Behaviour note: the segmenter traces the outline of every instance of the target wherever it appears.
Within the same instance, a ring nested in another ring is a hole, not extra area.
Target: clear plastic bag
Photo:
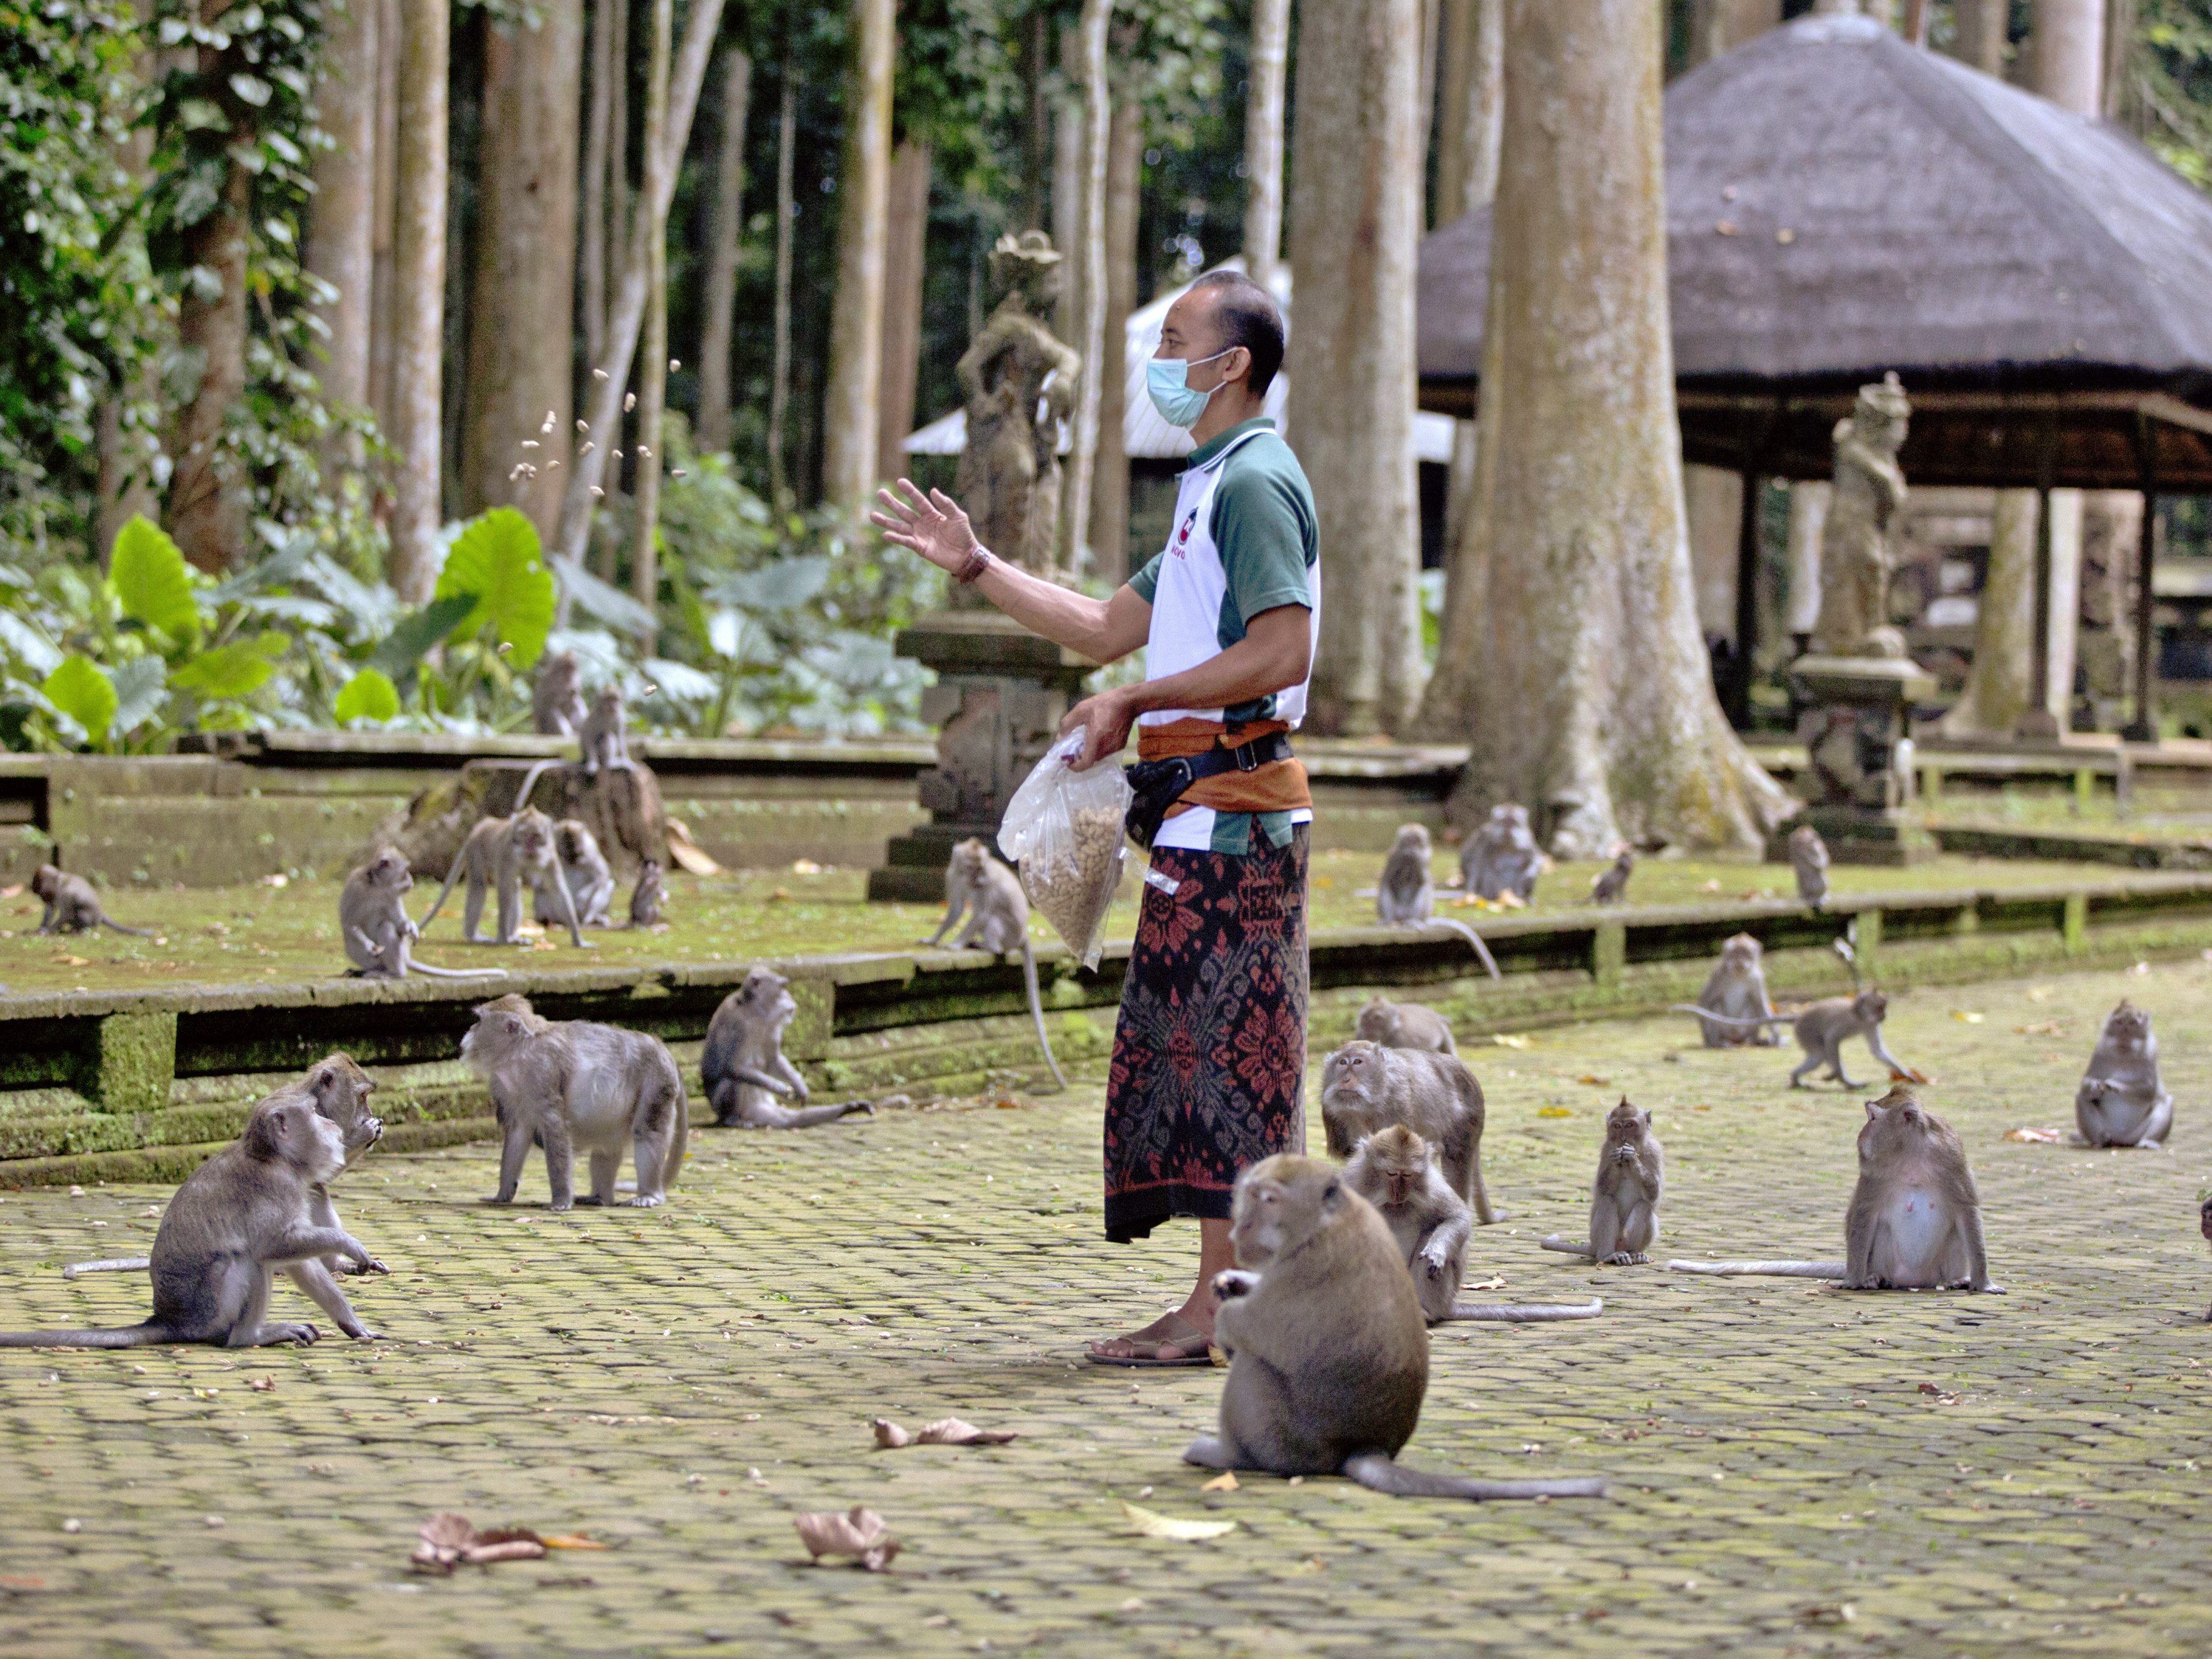
[[[1070,764],[1081,755],[1085,736],[1080,730],[1059,741],[1043,756],[1009,801],[997,838],[1001,850],[1017,863],[1024,890],[1072,952],[1088,968],[1096,969],[1102,954],[1102,921],[1119,888],[1127,855],[1124,842],[1126,817],[1132,793],[1120,766],[1109,760],[1080,772]]]

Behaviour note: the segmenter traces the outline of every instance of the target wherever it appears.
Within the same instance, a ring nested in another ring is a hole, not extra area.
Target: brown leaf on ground
[[[810,1512],[793,1516],[793,1524],[805,1547],[817,1562],[824,1555],[848,1556],[869,1572],[885,1571],[902,1547],[889,1533],[887,1522],[878,1514],[856,1504],[848,1513]]]
[[[1188,1520],[1161,1514],[1126,1502],[1121,1504],[1127,1518],[1139,1535],[1183,1541],[1200,1541],[1221,1536],[1235,1529],[1238,1522],[1233,1520]]]
[[[2057,1144],[2063,1139],[2059,1129],[2022,1126],[2007,1131],[2003,1138],[2012,1142]]]
[[[972,1445],[993,1445],[1008,1443],[1018,1437],[1018,1431],[983,1430],[957,1418],[945,1418],[926,1425],[913,1434],[887,1419],[874,1419],[873,1429],[879,1449],[897,1449],[914,1444]]]
[[[273,1392],[276,1386],[274,1377],[270,1376],[249,1379],[249,1386],[252,1390],[261,1392]]]
[[[2014,1028],[2018,1034],[2061,1036],[2064,1035],[2063,1028],[2059,1021],[2053,1019],[2021,1025]]]
[[[1240,1485],[1234,1472],[1228,1471],[1202,1484],[1201,1490],[1206,1492],[1232,1492],[1239,1490]]]
[[[540,1536],[528,1528],[504,1528],[479,1532],[467,1518],[453,1512],[441,1512],[418,1528],[418,1542],[411,1556],[412,1565],[419,1571],[449,1573],[459,1565],[489,1565],[501,1561],[543,1559],[549,1547]]]

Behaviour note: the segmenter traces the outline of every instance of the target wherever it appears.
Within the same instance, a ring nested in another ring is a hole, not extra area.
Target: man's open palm
[[[878,489],[879,507],[870,517],[888,541],[908,549],[940,568],[957,572],[964,566],[978,544],[968,515],[951,498],[933,489],[926,496],[911,480],[902,477],[897,485],[904,498],[888,489]]]

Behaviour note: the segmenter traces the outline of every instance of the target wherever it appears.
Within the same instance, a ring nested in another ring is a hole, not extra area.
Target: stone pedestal
[[[1937,846],[1926,830],[1905,821],[1903,811],[1911,791],[1908,736],[1910,707],[1936,693],[1935,680],[1908,659],[1844,658],[1807,655],[1790,667],[1793,690],[1803,708],[1797,732],[1808,754],[1808,767],[1802,785],[1808,803],[1805,812],[1778,830],[1766,848],[1769,861],[1788,862],[1787,834],[1800,823],[1810,823],[1819,831],[1835,862],[1902,866],[1936,857]]]
[[[888,866],[870,872],[867,896],[873,901],[938,902],[945,898],[945,869],[953,844],[973,835],[992,843],[1011,796],[1054,740],[1060,723],[1097,665],[1027,631],[999,612],[939,611],[896,635],[895,652],[937,672],[939,683],[924,694],[922,715],[939,726],[939,764],[919,779],[918,795],[933,822],[888,842]]]

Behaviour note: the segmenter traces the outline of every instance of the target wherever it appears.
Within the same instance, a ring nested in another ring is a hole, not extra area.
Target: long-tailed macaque
[[[1623,900],[1635,863],[1633,849],[1623,844],[1620,848],[1614,863],[1595,879],[1592,885],[1592,902],[1600,905],[1609,905]]]
[[[2162,1145],[2172,1126],[2174,1103],[2161,1080],[2158,1045],[2149,1013],[2124,999],[2106,1018],[2076,1096],[2075,1110],[2081,1139],[2091,1146],[2156,1147]]]
[[[572,652],[563,651],[547,656],[540,665],[532,690],[533,728],[540,736],[572,736],[581,732],[587,714],[580,692],[580,672],[578,660]]]
[[[1385,923],[1425,928],[1440,927],[1457,934],[1473,949],[1492,980],[1500,977],[1499,969],[1485,941],[1471,927],[1453,919],[1434,915],[1434,886],[1431,871],[1431,843],[1428,830],[1418,823],[1401,826],[1385,863],[1377,890],[1378,919]]]
[[[1534,884],[1544,866],[1544,856],[1531,832],[1528,808],[1516,803],[1505,803],[1492,807],[1487,821],[1466,842],[1460,856],[1462,883],[1468,893],[1493,902],[1510,894],[1523,904],[1531,902]]]
[[[552,822],[537,810],[526,808],[506,818],[486,818],[471,830],[448,872],[440,894],[420,926],[428,927],[458,880],[465,873],[468,882],[464,918],[464,939],[476,944],[487,885],[495,889],[497,899],[497,945],[518,945],[522,916],[521,893],[526,886],[548,885],[577,948],[591,948],[582,936],[565,883],[561,880]]]
[[[567,887],[569,903],[580,927],[611,927],[610,908],[616,884],[607,861],[590,829],[579,819],[564,818],[555,824],[555,846],[561,884]],[[560,904],[550,884],[542,876],[533,888],[533,916],[538,925],[550,925],[560,919]]]
[[[1456,1046],[1449,1020],[1431,1008],[1414,1003],[1392,1003],[1378,994],[1364,1006],[1358,1018],[1355,1036],[1385,1047],[1425,1049],[1456,1055]]]
[[[1573,1240],[1555,1235],[1541,1239],[1541,1248],[1585,1255],[1594,1261],[1621,1266],[1644,1264],[1659,1232],[1658,1212],[1663,1188],[1663,1152],[1650,1127],[1650,1111],[1634,1107],[1625,1097],[1609,1113],[1593,1189],[1589,1231],[1585,1239]]]
[[[1447,1186],[1469,1204],[1483,1225],[1496,1219],[1485,1189],[1480,1168],[1480,1140],[1486,1115],[1482,1091],[1472,1072],[1455,1056],[1415,1049],[1398,1049],[1354,1038],[1330,1054],[1324,1060],[1321,1094],[1328,1149],[1336,1158],[1348,1158],[1359,1140],[1392,1124],[1403,1124],[1434,1149]]]
[[[953,941],[953,949],[981,949],[1000,957],[1018,950],[1022,959],[1027,997],[1038,1039],[1054,1080],[1064,1090],[1066,1085],[1051,1048],[1043,1019],[1034,949],[1028,933],[1030,904],[1017,875],[994,857],[981,837],[969,837],[954,845],[946,870],[947,910],[934,933],[921,942],[933,947],[967,911],[969,920]]]
[[[1789,839],[1789,856],[1794,870],[1798,894],[1801,901],[1816,910],[1823,902],[1828,890],[1827,872],[1831,862],[1829,852],[1817,830],[1809,824],[1803,824],[1792,832]]]
[[[83,877],[67,873],[51,863],[42,865],[33,874],[29,884],[33,894],[45,902],[42,921],[34,931],[37,934],[74,933],[104,927],[115,932],[142,937],[153,937],[155,930],[125,926],[106,916],[96,890]]]
[[[1220,1401],[1218,1435],[1198,1438],[1184,1453],[1185,1461],[1207,1468],[1256,1470],[1290,1477],[1340,1474],[1385,1494],[1475,1499],[1605,1496],[1603,1479],[1478,1481],[1415,1471],[1394,1461],[1416,1427],[1428,1377],[1428,1341],[1419,1302],[1388,1225],[1333,1168],[1315,1160],[1284,1153],[1249,1166],[1237,1182],[1231,1238],[1240,1266],[1215,1277],[1215,1342],[1231,1358]]]
[[[1698,1013],[1709,1029],[1716,1024],[1753,1030],[1777,1024],[1789,1023],[1806,1057],[1790,1074],[1792,1087],[1802,1086],[1806,1075],[1825,1065],[1829,1076],[1850,1090],[1866,1086],[1844,1073],[1840,1051],[1842,1042],[1855,1037],[1863,1038],[1875,1057],[1887,1066],[1893,1080],[1918,1081],[1918,1074],[1887,1050],[1880,1030],[1887,1009],[1886,994],[1877,989],[1866,989],[1853,996],[1823,1000],[1796,1012],[1743,1018],[1726,1018],[1691,1005],[1674,1005],[1675,1011]]]
[[[579,732],[584,769],[587,775],[614,768],[630,768],[634,763],[628,750],[626,703],[619,687],[610,683],[596,696]]]
[[[1722,1018],[1701,1021],[1704,1047],[1778,1046],[1779,1034],[1761,1024],[1748,1027],[1723,1022],[1759,1019],[1775,1013],[1763,974],[1763,948],[1757,938],[1741,932],[1723,942],[1721,956],[1697,998],[1697,1008]]]
[[[386,846],[349,875],[342,889],[339,907],[340,932],[346,954],[355,970],[364,977],[402,979],[412,972],[439,978],[506,978],[504,969],[449,970],[412,960],[412,948],[421,932],[406,910],[403,896],[415,885],[407,860],[398,849]]]
[[[763,964],[752,966],[739,988],[725,998],[710,1021],[701,1059],[702,1083],[717,1124],[782,1129],[803,1128],[836,1121],[855,1113],[874,1114],[868,1101],[809,1106],[810,1086],[781,1050],[782,1035],[799,1009],[786,978]],[[796,1109],[781,1104],[778,1097],[796,1097]]]

